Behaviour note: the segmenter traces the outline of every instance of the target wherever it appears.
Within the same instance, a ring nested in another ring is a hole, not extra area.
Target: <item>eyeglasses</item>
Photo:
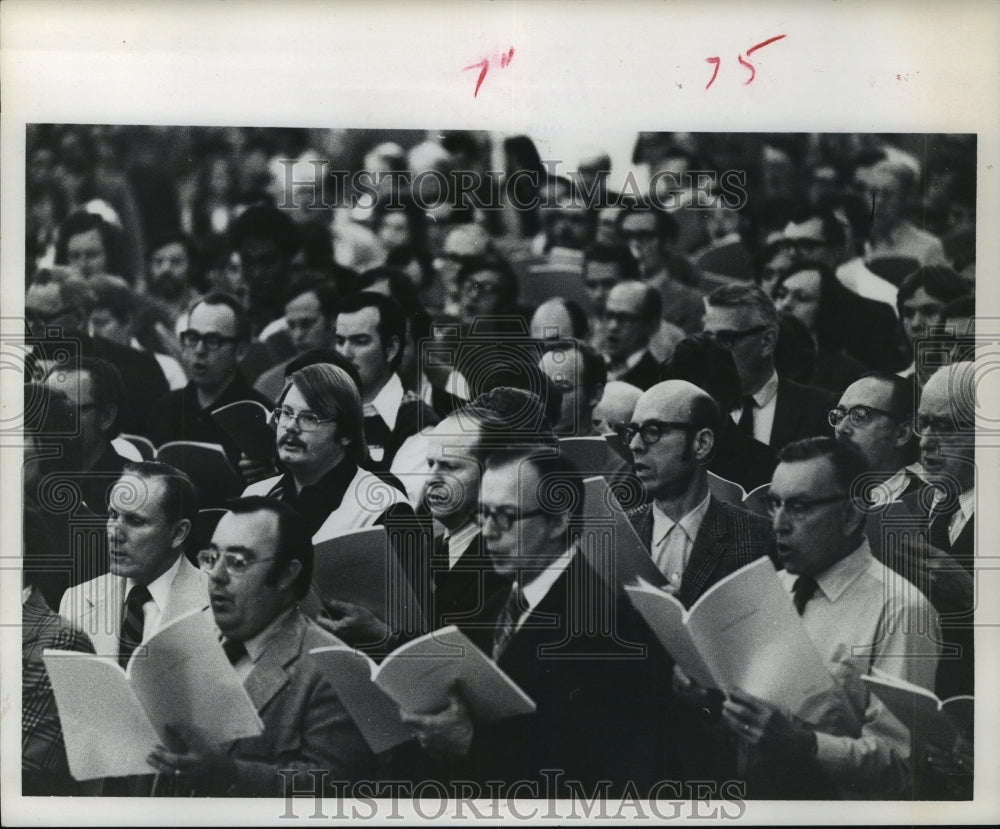
[[[178,336],[183,347],[194,349],[200,344],[204,344],[207,351],[212,352],[218,351],[224,345],[233,344],[239,341],[239,337],[234,337],[226,336],[212,332],[210,333],[203,333],[193,329],[187,329]]]
[[[523,511],[508,507],[498,507],[494,508],[487,505],[480,505],[479,512],[481,524],[485,525],[488,520],[494,520],[498,528],[503,532],[509,532],[515,522],[525,519],[542,515],[549,514],[549,511],[542,509]]]
[[[222,553],[215,549],[206,549],[197,552],[197,559],[200,569],[207,572],[213,571],[221,557],[226,571],[232,576],[240,576],[244,574],[254,565],[274,560],[274,556],[249,561],[244,553],[234,551]]]
[[[871,421],[873,413],[877,413],[894,420],[899,419],[892,413],[875,407],[864,405],[858,405],[847,409],[839,406],[828,410],[828,421],[832,427],[836,428],[845,418],[849,418],[852,425],[859,428],[866,426]]]
[[[847,500],[848,494],[839,494],[813,499],[794,497],[784,500],[772,494],[768,494],[765,499],[765,505],[771,517],[774,518],[779,510],[783,509],[788,516],[796,519],[805,517],[810,511],[817,507]]]
[[[294,423],[298,430],[305,433],[315,431],[321,423],[332,422],[337,418],[320,418],[311,412],[299,412],[287,407],[276,407],[272,413],[272,422],[283,428],[287,428],[290,423]]]
[[[727,349],[731,349],[740,341],[746,338],[760,333],[769,329],[768,325],[759,325],[741,331],[725,330],[707,331],[703,332],[713,339],[719,345]]]
[[[630,444],[637,433],[645,445],[650,446],[656,444],[668,430],[673,429],[692,430],[696,428],[692,423],[652,420],[640,424],[632,423],[616,428],[616,434],[626,445]]]
[[[500,293],[500,285],[490,282],[484,282],[468,279],[462,283],[461,290],[467,293],[494,295]]]
[[[939,436],[949,436],[958,434],[963,431],[952,419],[924,416],[919,416],[916,421],[914,430],[916,435],[920,437],[930,436],[932,433]],[[972,428],[967,429],[967,433],[971,433]]]

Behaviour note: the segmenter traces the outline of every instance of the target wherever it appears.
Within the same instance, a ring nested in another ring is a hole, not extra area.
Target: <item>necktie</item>
[[[523,610],[521,591],[516,581],[512,586],[510,595],[500,613],[495,631],[492,655],[494,661],[498,661],[516,630],[516,624]]]
[[[814,578],[810,576],[799,576],[793,586],[793,602],[799,615],[803,614],[805,606],[809,600],[814,594],[818,588],[818,584]]]
[[[142,640],[144,625],[144,605],[152,598],[147,586],[143,585],[134,585],[124,603],[119,638],[118,662],[125,669],[133,652]]]
[[[237,640],[232,640],[226,639],[222,644],[223,649],[230,663],[235,666],[243,657],[249,655],[244,642]]]
[[[946,552],[950,551],[952,545],[949,531],[952,520],[959,507],[958,498],[950,498],[950,503],[943,509],[936,509],[932,511],[930,519],[929,536],[929,542],[933,547]]]
[[[392,433],[387,424],[371,404],[366,404],[364,411],[364,430],[365,438],[372,460],[378,462],[385,460],[385,456],[392,441]]]
[[[753,396],[747,396],[743,398],[742,412],[738,423],[739,429],[752,437],[754,433],[754,416],[755,402]]]

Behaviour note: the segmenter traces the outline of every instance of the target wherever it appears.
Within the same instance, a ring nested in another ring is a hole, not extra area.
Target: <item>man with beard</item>
[[[195,276],[193,272],[194,260],[193,243],[187,235],[178,231],[159,236],[150,247],[146,283],[147,293],[167,315],[174,326],[178,325],[198,296]],[[179,334],[182,328],[176,328],[175,333]]]

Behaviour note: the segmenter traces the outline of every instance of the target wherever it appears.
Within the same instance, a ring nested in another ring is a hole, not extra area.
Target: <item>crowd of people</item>
[[[554,768],[571,788],[654,797],[662,781],[740,781],[744,798],[971,798],[972,724],[929,746],[860,679],[876,671],[945,697],[974,694],[975,465],[975,136],[639,134],[628,178],[599,151],[560,174],[527,136],[406,132],[36,125],[27,131],[22,792],[44,794],[280,796],[310,788],[315,769],[335,781],[495,781],[539,787]],[[126,665],[137,647],[188,610],[211,614],[221,644],[264,723],[261,736],[210,745],[180,724],[149,757],[149,775],[78,782],[69,769],[56,703],[41,658],[43,648],[79,650]],[[603,476],[666,591],[689,608],[718,582],[766,556],[837,688],[805,711],[734,688],[706,688],[684,672],[623,590],[584,550],[585,479]],[[380,660],[410,639],[454,624],[534,702],[534,713],[487,722],[458,685],[443,710],[402,711],[413,738],[376,753],[309,651],[342,642]],[[314,545],[380,526],[422,611],[419,625],[381,617],[365,605],[319,595],[313,585]],[[217,418],[219,408],[249,400],[262,407],[263,450]]]

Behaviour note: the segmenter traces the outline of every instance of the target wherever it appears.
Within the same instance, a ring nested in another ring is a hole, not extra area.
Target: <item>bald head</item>
[[[709,394],[694,384],[683,380],[668,380],[655,385],[641,395],[636,404],[633,416],[634,421],[641,424],[645,420],[655,419],[665,421],[690,423],[697,429],[707,428],[717,435],[721,427],[721,416],[718,406]]]
[[[605,385],[603,394],[592,415],[595,426],[600,433],[605,435],[617,433],[619,427],[626,425],[631,421],[635,406],[643,392],[637,387],[623,381],[610,381]]]

